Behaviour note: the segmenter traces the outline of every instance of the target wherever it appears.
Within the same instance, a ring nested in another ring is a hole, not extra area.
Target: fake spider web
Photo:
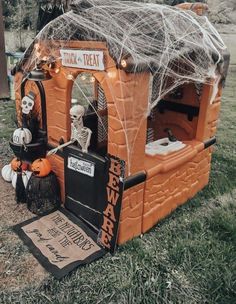
[[[125,57],[130,56],[136,66],[138,72],[139,64],[144,64],[149,67],[153,74],[158,73],[160,81],[159,86],[159,91],[165,93],[166,88],[164,85],[166,77],[170,77],[179,82],[187,81],[204,82],[206,78],[214,76],[216,66],[222,59],[222,51],[226,48],[224,43],[218,33],[206,17],[198,16],[195,13],[168,6],[148,3],[110,1],[108,0],[84,0],[80,1],[75,1],[72,7],[73,10],[57,18],[46,26],[38,35],[35,40],[44,41],[46,42],[48,53],[53,60],[58,57],[58,48],[66,46],[71,40],[100,41],[104,41],[108,44],[109,53],[118,64]],[[39,59],[35,51],[30,54],[26,68]],[[181,62],[181,69],[177,64]]]
[[[133,65],[132,73],[139,73],[143,71],[150,71],[152,78],[151,92],[149,100],[149,107],[143,111],[142,116],[137,120],[141,121],[147,117],[158,102],[171,91],[187,82],[194,82],[198,86],[219,76],[223,63],[223,51],[227,48],[218,33],[205,16],[197,16],[194,12],[186,11],[173,7],[149,3],[103,0],[83,0],[72,3],[72,10],[51,22],[37,35],[35,42],[45,42],[47,57],[48,62],[58,60],[58,49],[67,47],[72,40],[93,41],[101,41],[106,42],[109,52],[118,66],[124,58],[131,58]],[[26,50],[27,61],[22,69],[26,72],[35,66],[39,59],[39,52],[35,48],[30,52]],[[126,134],[126,142],[128,149],[128,160],[132,157],[134,138]],[[126,122],[124,118],[123,127],[126,132]],[[138,135],[139,124],[136,128]]]

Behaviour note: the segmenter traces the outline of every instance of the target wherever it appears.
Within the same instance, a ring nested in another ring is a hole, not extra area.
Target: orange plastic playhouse
[[[133,69],[127,56],[118,64],[110,52],[106,41],[71,40],[64,44],[60,41],[53,41],[54,61],[50,66],[46,62],[49,55],[47,40],[38,40],[32,47],[31,52],[38,52],[40,58],[43,58],[41,67],[46,73],[50,73],[50,79],[42,82],[31,77],[25,78],[24,69],[19,68],[15,75],[16,95],[16,105],[19,124],[21,124],[21,101],[23,96],[33,92],[35,97],[35,105],[33,111],[40,119],[40,136],[47,140],[32,144],[36,152],[44,146],[45,152],[71,139],[71,119],[69,112],[73,102],[79,103],[84,97],[80,90],[86,82],[91,88],[87,96],[93,106],[87,108],[83,118],[84,124],[92,130],[91,142],[88,152],[82,152],[78,145],[72,144],[63,149],[59,149],[56,154],[48,157],[60,182],[62,200],[67,208],[90,224],[95,229],[101,225],[99,216],[100,192],[107,188],[103,185],[103,176],[106,154],[113,155],[125,161],[125,177],[118,238],[119,245],[147,231],[152,227],[208,184],[213,148],[221,102],[222,88],[225,73],[221,70],[218,78],[207,79],[204,83],[185,82],[167,93],[148,111],[150,100],[153,96],[153,88],[158,77],[158,72],[154,77],[148,68]],[[68,158],[72,157],[95,164],[95,175],[91,176],[73,172],[68,169]],[[79,54],[84,61],[79,65],[75,58]],[[27,66],[27,55],[21,65]],[[81,82],[76,89],[76,79]],[[168,83],[176,80],[168,78]]]

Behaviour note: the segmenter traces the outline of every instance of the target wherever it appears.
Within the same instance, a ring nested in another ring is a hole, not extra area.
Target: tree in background
[[[38,12],[38,16],[37,20],[36,31],[39,32],[44,26],[57,17],[64,13],[68,9],[69,5],[69,1],[67,0],[59,0],[49,1],[45,0],[43,1],[41,0],[39,3]]]
[[[19,28],[19,26],[23,28],[23,29],[32,28],[33,22],[33,21],[37,15],[35,13],[35,5],[38,1],[26,0],[3,0],[3,14],[5,18],[5,28],[8,29],[15,29]]]
[[[17,42],[17,46],[18,50],[23,51],[27,48],[25,36],[31,36],[35,34],[44,26],[53,19],[59,15],[64,12],[64,10],[58,11],[58,9],[62,4],[64,8],[68,8],[69,0],[3,0],[3,12],[5,24],[5,29],[10,31],[16,33],[15,38]]]
[[[25,40],[22,33],[25,33],[26,30],[32,30],[31,35],[33,35],[49,22],[63,12],[57,10],[63,4],[63,11],[67,11],[72,0],[2,0],[3,4],[3,14],[5,18],[5,29],[16,32],[18,33],[16,38],[19,42],[19,49],[25,49]],[[219,1],[207,0],[134,0],[132,1],[140,2],[164,4],[173,6],[185,2],[200,2],[209,3],[212,8],[210,15],[210,19],[214,22],[219,23],[228,23],[232,22],[231,12],[236,10],[236,0]],[[124,2],[128,0],[120,0]]]
[[[66,12],[69,8],[70,3],[73,0],[3,0],[3,14],[5,18],[5,29],[15,29],[20,27],[24,29],[30,29],[35,30],[37,26],[36,22],[41,8],[48,8],[57,6],[58,8],[62,4]],[[207,2],[204,0],[189,0],[187,1],[181,0],[134,0],[132,1],[141,2],[157,3],[161,4],[174,5],[185,2]]]
[[[34,30],[34,21],[37,17],[37,12],[35,9],[38,1],[26,0],[3,0],[3,12],[5,19],[5,27],[6,29],[16,33],[16,38],[18,43],[18,49],[23,52],[26,47],[23,35],[24,30]]]

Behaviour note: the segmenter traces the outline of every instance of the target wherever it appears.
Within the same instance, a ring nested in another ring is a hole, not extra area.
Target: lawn
[[[141,237],[135,239],[120,247],[114,256],[108,255],[99,260],[79,269],[60,281],[55,280],[47,274],[42,281],[32,281],[27,285],[22,285],[19,279],[18,286],[1,289],[0,298],[0,303],[84,303],[125,303],[143,304],[162,303],[213,303],[232,304],[236,303],[236,153],[236,72],[231,69],[224,94],[220,122],[217,136],[218,140],[213,157],[211,176],[209,185],[194,198],[156,226],[152,230]],[[0,130],[1,144],[0,149],[2,162],[6,160],[9,155],[7,141],[12,131],[13,111],[14,107],[12,101],[0,104]],[[11,261],[23,259],[29,255],[27,248],[20,241],[15,245],[9,244],[7,248],[11,248]],[[0,258],[2,252],[0,247]]]

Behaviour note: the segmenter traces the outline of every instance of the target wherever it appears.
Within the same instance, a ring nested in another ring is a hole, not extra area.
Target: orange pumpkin
[[[50,162],[45,158],[41,158],[34,161],[31,166],[31,169],[34,174],[35,175],[39,177],[44,177],[48,175],[51,171],[52,170]]]
[[[11,162],[11,166],[12,170],[17,171],[21,168],[22,164],[22,162],[17,158],[13,158],[13,160]]]
[[[10,165],[11,163],[11,166],[12,170],[17,171],[20,169],[23,169],[21,170],[26,171],[28,168],[28,164],[24,162],[23,162],[17,158],[15,158],[11,161]]]

